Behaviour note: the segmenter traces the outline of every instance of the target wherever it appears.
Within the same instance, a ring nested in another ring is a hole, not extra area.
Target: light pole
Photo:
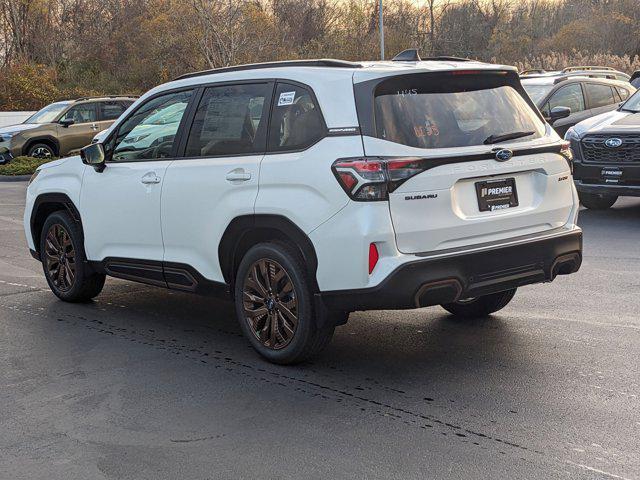
[[[383,0],[379,0],[379,28],[380,44],[381,60],[385,59],[384,37],[383,14]]]

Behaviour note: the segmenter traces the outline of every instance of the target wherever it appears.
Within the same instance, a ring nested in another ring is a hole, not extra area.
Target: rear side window
[[[374,104],[375,110],[375,127],[377,137],[393,142],[419,148],[444,148],[480,145],[490,141],[490,137],[516,132],[532,132],[519,141],[540,137],[545,131],[544,124],[518,92],[499,78],[487,79],[487,75],[468,75],[450,76],[445,80],[440,77],[430,77],[426,74],[398,76],[383,82],[376,88]]]
[[[560,106],[571,108],[571,114],[585,110],[585,103],[582,89],[580,84],[576,83],[562,87],[558,91],[553,94],[548,103],[549,112],[545,111],[545,115],[549,115],[552,108]]]
[[[298,150],[308,147],[323,137],[326,129],[320,110],[310,90],[300,86],[283,83],[278,83],[273,102],[273,109],[270,127],[268,147],[270,151]]]
[[[96,103],[84,103],[72,107],[62,116],[60,120],[67,120],[72,119],[75,124],[89,123],[97,121]]]
[[[107,120],[115,120],[125,111],[128,106],[120,102],[103,102],[100,104],[101,108],[101,119],[106,121]]]
[[[266,119],[268,115],[268,107],[266,103],[272,87],[269,83],[249,84],[210,87],[206,89],[198,107],[188,139],[186,157],[199,157],[257,153],[264,152],[264,132],[266,128]]]
[[[606,106],[611,104],[616,103],[615,97],[613,91],[611,87],[607,85],[598,84],[594,84],[586,83],[585,86],[590,103],[590,108],[596,108]]]

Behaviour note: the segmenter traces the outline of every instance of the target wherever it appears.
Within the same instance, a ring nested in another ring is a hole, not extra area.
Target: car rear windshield
[[[541,137],[546,129],[543,122],[518,92],[499,75],[451,75],[447,78],[425,74],[413,74],[394,77],[379,84],[375,90],[375,131],[378,138],[418,148],[443,148],[479,145],[493,143],[491,139],[515,133],[521,141]],[[503,141],[519,141],[516,139],[506,139]]]

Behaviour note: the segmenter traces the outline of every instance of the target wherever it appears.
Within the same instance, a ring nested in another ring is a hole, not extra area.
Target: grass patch
[[[53,160],[54,159],[40,159],[31,157],[21,156],[15,158],[5,165],[0,165],[0,176],[8,176],[29,175],[33,174],[38,167]]]

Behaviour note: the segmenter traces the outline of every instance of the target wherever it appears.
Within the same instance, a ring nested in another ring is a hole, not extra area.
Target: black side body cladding
[[[209,296],[228,298],[230,294],[227,284],[209,280],[203,277],[199,272],[189,265],[179,263],[123,258],[109,257],[100,262],[90,261],[89,263],[95,271],[114,277],[160,287],[189,292]]]
[[[317,257],[313,245],[304,232],[286,217],[277,215],[246,215],[235,218],[228,226],[223,235],[218,248],[218,256],[223,275],[226,283],[232,285],[236,269],[240,262],[242,253],[258,240],[288,240],[298,247],[308,270],[314,291],[319,291],[316,279],[317,264]]]
[[[75,205],[67,195],[60,193],[46,193],[38,196],[35,201],[32,210],[30,220],[31,235],[34,242],[35,250],[32,254],[36,259],[40,260],[40,238],[42,225],[48,216],[55,211],[60,210],[65,210],[71,215],[72,219],[80,225],[80,230],[83,233],[79,212]]]

